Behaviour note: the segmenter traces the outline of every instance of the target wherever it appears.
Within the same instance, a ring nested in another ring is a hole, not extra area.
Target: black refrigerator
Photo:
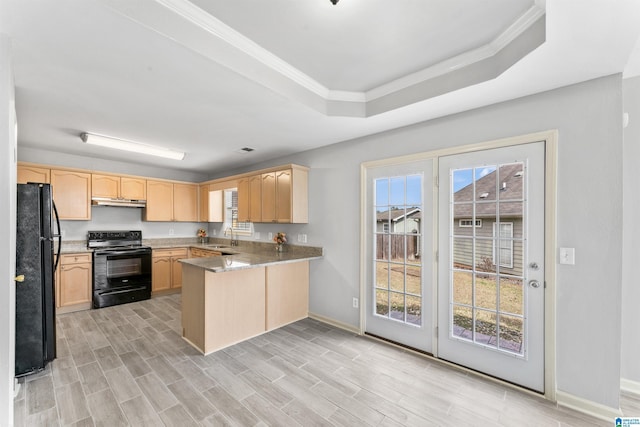
[[[52,190],[50,184],[17,184],[16,275],[25,277],[23,281],[16,281],[15,361],[15,376],[22,376],[34,373],[44,369],[48,362],[56,358],[55,288],[54,242],[55,238],[61,239],[59,234],[54,234],[54,220],[58,231],[60,227],[52,197]],[[61,243],[58,239],[58,252]]]

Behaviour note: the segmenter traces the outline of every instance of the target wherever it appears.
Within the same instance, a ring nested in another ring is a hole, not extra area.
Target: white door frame
[[[545,228],[544,232],[545,262],[545,306],[544,323],[545,339],[544,376],[545,382],[544,397],[552,401],[556,401],[556,292],[557,204],[557,148],[558,130],[550,130],[524,135],[425,152],[361,163],[361,207],[360,260],[360,319],[359,334],[364,334],[366,323],[365,311],[368,306],[366,299],[367,283],[365,283],[366,271],[366,246],[367,230],[365,221],[369,202],[366,198],[366,189],[368,177],[367,170],[374,167],[387,166],[420,160],[437,159],[442,156],[460,154],[505,147],[541,141],[545,141]],[[433,228],[435,252],[439,241],[438,228],[439,219],[435,208]],[[433,286],[433,295],[434,307],[432,308],[433,324],[437,325],[437,286]],[[438,358],[436,327],[433,331],[433,356]],[[433,283],[437,283],[438,261],[434,260]],[[436,185],[433,204],[437,207],[438,189]],[[438,183],[438,168],[434,168],[434,182]]]

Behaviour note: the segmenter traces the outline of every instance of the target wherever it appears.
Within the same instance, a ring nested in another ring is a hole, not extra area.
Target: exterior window
[[[493,265],[497,264],[497,254],[499,254],[500,267],[513,268],[513,223],[501,222],[499,224],[499,236],[498,238],[497,227],[498,223],[493,222],[493,246],[492,250],[493,254]]]
[[[225,219],[224,228],[231,227],[233,231],[242,234],[252,234],[252,222],[242,222],[238,221],[238,200],[237,189],[236,188],[225,190]]]
[[[383,225],[383,232],[385,233],[389,233],[389,224],[385,222]]]
[[[459,227],[464,228],[469,228],[473,225],[473,220],[471,219],[460,219],[459,222]],[[481,228],[482,226],[482,219],[476,219],[475,222],[475,227],[477,228]]]

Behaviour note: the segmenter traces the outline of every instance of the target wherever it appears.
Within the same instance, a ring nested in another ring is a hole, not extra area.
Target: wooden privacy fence
[[[420,258],[419,235],[403,235],[381,234],[376,234],[376,259],[383,260],[395,260],[404,259],[405,255],[405,241],[406,243],[406,259],[413,260]]]

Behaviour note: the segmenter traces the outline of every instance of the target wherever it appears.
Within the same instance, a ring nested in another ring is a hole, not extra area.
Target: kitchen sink
[[[222,245],[214,244],[212,245],[207,245],[206,244],[207,248],[214,249],[231,249],[231,247],[227,245]]]

